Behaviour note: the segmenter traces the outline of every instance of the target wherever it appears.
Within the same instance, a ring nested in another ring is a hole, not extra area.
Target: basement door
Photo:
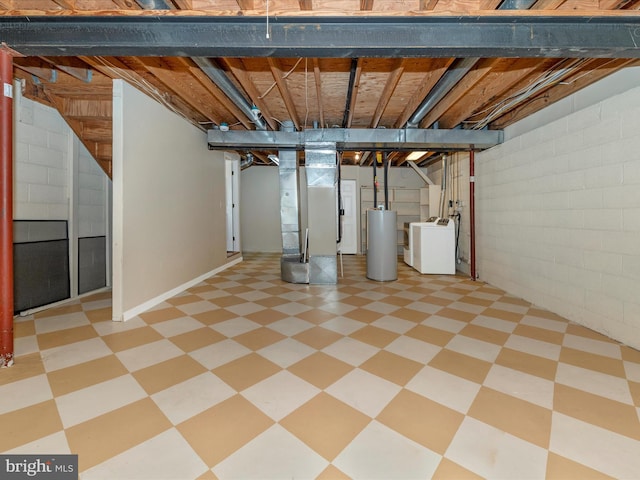
[[[239,210],[238,206],[239,188],[239,161],[225,151],[224,157],[225,159],[225,172],[226,184],[225,188],[226,198],[226,242],[228,254],[240,251],[239,230]]]
[[[358,228],[357,217],[356,180],[341,180],[341,188],[342,208],[345,214],[340,217],[342,228],[342,239],[339,248],[343,254],[357,254],[357,234]]]

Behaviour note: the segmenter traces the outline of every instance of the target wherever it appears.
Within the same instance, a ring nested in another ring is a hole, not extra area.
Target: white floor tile
[[[486,308],[485,306],[468,303],[462,301],[458,301],[451,304],[449,307],[458,310],[470,313],[477,315],[483,312]]]
[[[200,301],[179,305],[176,307],[187,315],[194,315],[208,311],[213,310],[211,302],[205,300]]]
[[[479,390],[481,385],[464,379],[432,367],[427,365],[411,379],[406,388],[432,400],[464,414],[467,413]]]
[[[208,470],[207,466],[193,450],[184,438],[174,429],[170,429],[82,473],[82,480],[124,479],[137,480],[167,480],[190,479],[198,477]]]
[[[242,395],[250,401],[262,411],[277,422],[308,401],[320,392],[318,388],[312,385],[287,371],[282,371],[250,387],[242,392]]]
[[[63,426],[68,428],[146,397],[147,394],[131,375],[125,375],[61,396],[55,399]]]
[[[336,398],[371,417],[376,417],[397,394],[402,389],[398,385],[359,369],[356,368],[324,390]]]
[[[150,326],[165,337],[171,337],[204,327],[202,323],[190,317],[184,317],[153,324]]]
[[[189,355],[200,363],[206,368],[210,370],[251,353],[251,350],[240,344],[230,339],[229,339],[210,345],[189,353]]]
[[[243,318],[236,318],[213,324],[209,327],[228,337],[234,337],[261,327],[261,325],[256,322]]]
[[[525,315],[519,323],[530,326],[563,333],[567,330],[568,322],[564,322],[555,320],[547,319],[529,315]]]
[[[255,302],[255,301],[270,297],[270,295],[266,293],[259,290],[255,285],[260,285],[260,283],[255,284],[251,284],[246,286],[249,288],[254,288],[254,290],[249,291],[237,294],[236,296],[245,300],[249,302]]]
[[[441,459],[441,456],[410,440],[376,421],[372,421],[338,456],[332,463],[346,474],[355,479],[379,479],[383,480],[394,479],[427,479],[432,477]]]
[[[35,330],[37,334],[41,334],[87,325],[91,323],[83,312],[74,312],[69,314],[52,317],[36,318],[34,321]]]
[[[206,372],[155,394],[151,397],[171,422],[176,425],[233,396],[237,393],[224,382],[210,372]]]
[[[446,348],[453,351],[480,359],[489,362],[494,362],[500,352],[501,347],[497,345],[472,338],[459,335],[454,337],[447,343]]]
[[[108,335],[113,333],[117,333],[130,330],[147,326],[147,324],[139,317],[135,317],[129,320],[114,322],[113,320],[109,320],[93,323],[94,329],[102,336]]]
[[[499,319],[486,316],[478,315],[469,323],[476,325],[500,331],[506,333],[512,333],[518,324],[517,323]]]
[[[363,305],[362,308],[376,312],[382,313],[386,315],[390,314],[400,308],[399,306],[387,303],[374,301],[368,304]]]
[[[560,345],[553,344],[518,335],[511,335],[505,344],[505,347],[521,352],[522,352],[556,361],[559,359],[561,349]]]
[[[220,480],[234,479],[257,480],[310,479],[315,478],[328,466],[328,462],[305,444],[279,425],[275,424],[257,437],[217,465],[212,470]]]
[[[318,307],[320,309],[338,315],[343,315],[357,308],[356,306],[342,303],[337,303],[333,302],[335,303],[330,303],[324,304]]]
[[[562,414],[553,412],[551,435],[549,450],[558,454],[602,472],[615,478],[624,479],[632,479],[637,478],[640,471],[640,442]]]
[[[41,351],[41,355],[46,372],[49,372],[75,365],[106,356],[112,354],[111,350],[104,342],[101,338],[94,338],[87,340],[73,343]]]
[[[24,455],[53,454],[71,454],[70,448],[67,441],[64,431],[60,431],[53,434],[38,439],[11,450],[3,452],[3,454],[20,454]]]
[[[230,311],[239,316],[244,316],[261,311],[267,309],[262,305],[250,302],[240,303],[242,304],[233,305],[225,307],[226,310]]]
[[[371,325],[400,334],[404,334],[405,333],[417,325],[413,322],[402,319],[386,315],[371,323],[373,324]]]
[[[384,348],[385,350],[415,361],[426,364],[438,354],[442,350],[441,347],[406,336],[400,336]]]
[[[282,334],[289,336],[293,336],[299,333],[314,327],[314,324],[298,318],[294,317],[289,317],[279,320],[268,325],[269,328]]]
[[[640,382],[640,364],[628,361],[624,361],[624,367],[627,379],[636,382]]]
[[[515,479],[545,479],[547,450],[527,442],[470,417],[466,417],[463,421],[445,454],[446,457],[473,472],[485,478],[510,480]]]
[[[39,352],[39,346],[35,334],[30,336],[14,338],[14,353],[16,357],[33,353]]]
[[[569,334],[565,334],[563,344],[564,346],[592,353],[616,359],[621,359],[621,353],[620,346],[617,344],[583,337]]]
[[[43,374],[17,381],[4,385],[0,385],[0,415],[14,410],[24,408],[54,398],[49,385],[47,377],[44,373]],[[2,374],[2,370],[0,370],[0,375]]]
[[[629,389],[628,381],[624,378],[621,378],[559,362],[556,374],[556,382],[620,402],[633,405],[633,401]]]
[[[442,330],[447,331],[451,333],[457,333],[463,329],[467,324],[464,322],[435,315],[434,315],[422,321],[421,324]]]
[[[418,312],[430,314],[432,315],[435,314],[443,308],[441,305],[439,305],[418,301],[409,304],[405,306],[405,308],[418,311]]]
[[[312,309],[313,307],[301,303],[289,302],[291,303],[286,303],[272,307],[273,310],[277,310],[290,316],[294,316]]]
[[[259,354],[283,368],[285,368],[299,361],[316,352],[316,350],[303,343],[290,338],[288,338],[276,343],[263,348],[258,351]]]
[[[368,344],[355,340],[351,338],[345,337],[324,348],[322,351],[327,354],[335,357],[354,366],[358,366],[377,353],[379,349]]]
[[[483,384],[488,387],[501,392],[521,399],[549,409],[553,409],[554,382],[505,367],[498,365],[493,365],[490,370]]]
[[[322,323],[322,327],[329,330],[345,335],[349,335],[354,332],[366,326],[366,323],[355,320],[346,317],[338,316],[337,317]]]
[[[163,339],[158,341],[136,347],[116,353],[117,356],[127,369],[131,372],[183,355],[183,351],[170,341],[166,339]]]

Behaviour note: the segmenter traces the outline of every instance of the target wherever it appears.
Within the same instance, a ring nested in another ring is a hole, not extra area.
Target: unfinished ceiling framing
[[[203,130],[228,126],[231,131],[277,131],[282,123],[291,120],[297,132],[321,129],[370,129],[499,130],[623,68],[640,64],[640,0],[287,0],[0,0],[0,43],[22,55],[14,58],[14,76],[23,82],[23,96],[56,107],[102,168],[111,175],[111,135],[112,79],[124,79]],[[254,148],[241,142],[237,146],[240,154],[252,153],[256,164],[270,164],[269,155],[278,150],[269,143]],[[343,163],[369,165],[374,156],[359,150],[344,150]],[[390,152],[391,165],[406,165],[406,148]],[[446,148],[432,148],[417,163],[425,163]]]

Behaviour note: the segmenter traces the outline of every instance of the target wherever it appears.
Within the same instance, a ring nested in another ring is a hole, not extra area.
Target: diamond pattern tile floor
[[[0,371],[0,451],[7,453],[78,453],[81,479],[252,479],[317,478],[321,479],[596,478],[639,478],[640,461],[640,352],[489,286],[460,276],[424,276],[399,262],[398,281],[382,283],[366,280],[366,258],[344,255],[344,276],[337,285],[294,285],[281,281],[278,254],[247,254],[244,261],[123,324],[110,322],[110,293],[104,292],[15,321],[16,364]]]

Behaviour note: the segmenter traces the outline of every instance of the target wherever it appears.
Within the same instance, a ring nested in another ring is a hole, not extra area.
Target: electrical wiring
[[[284,74],[282,78],[285,79],[294,71],[303,58],[301,58],[303,57],[299,58],[295,65],[287,72]],[[258,99],[263,99],[277,84],[277,82],[273,82],[273,83],[263,94],[258,97]]]

